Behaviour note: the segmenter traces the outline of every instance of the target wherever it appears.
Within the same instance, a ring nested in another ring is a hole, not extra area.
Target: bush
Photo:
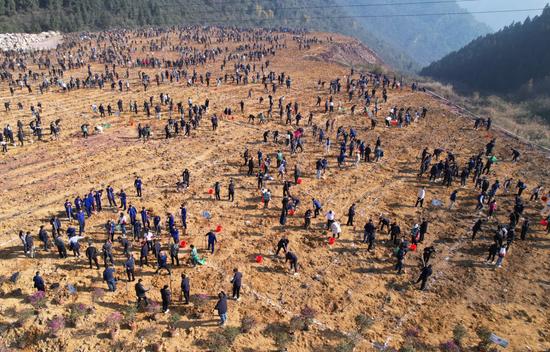
[[[240,329],[241,333],[247,333],[251,331],[254,327],[255,326],[257,321],[256,320],[253,316],[245,315],[241,320],[241,325]]]
[[[33,294],[29,296],[28,295],[27,301],[36,309],[40,309],[45,308],[46,304],[46,293],[43,291],[38,291]]]
[[[236,338],[240,332],[240,329],[236,327],[226,327],[210,334],[206,340],[198,341],[197,343],[204,346],[209,350],[215,352],[225,352],[230,350]]]
[[[84,317],[90,314],[91,310],[85,305],[81,303],[77,303],[79,304],[74,304],[70,305],[69,309],[69,313],[68,322],[74,326],[75,326],[79,318]]]
[[[55,337],[59,335],[59,334],[65,327],[65,319],[61,316],[54,316],[53,318],[48,321],[47,326],[51,335]]]
[[[464,339],[467,335],[467,329],[461,324],[456,324],[453,330],[453,340],[458,346],[462,346],[463,341]]]
[[[476,329],[476,334],[480,340],[478,344],[478,350],[481,351],[486,351],[492,342],[489,339],[491,335],[491,331],[487,328],[482,326]]]
[[[104,323],[105,326],[111,329],[115,329],[119,328],[120,324],[123,320],[123,316],[120,312],[116,311],[108,315]]]
[[[169,322],[168,324],[169,328],[174,329],[176,328],[177,324],[181,319],[181,316],[177,313],[172,313],[169,318]]]
[[[160,305],[157,301],[151,300],[150,299],[148,306],[146,307],[146,311],[149,313],[154,314],[158,313],[161,311],[161,307]]]
[[[273,338],[276,345],[280,350],[285,350],[287,347],[294,339],[293,335],[291,333],[291,328],[288,324],[282,323],[273,323],[275,324],[270,324],[264,329],[263,333],[265,336],[269,336]]]
[[[360,314],[355,317],[355,321],[359,333],[363,334],[373,325],[374,321],[375,320],[369,317],[364,314]]]
[[[105,291],[101,288],[96,288],[92,293],[92,302],[95,304],[99,302],[103,299],[105,295]]]
[[[135,320],[137,312],[137,307],[136,309],[135,305],[130,305],[124,309],[123,319],[124,323],[129,324],[133,323]]]
[[[460,349],[456,342],[451,340],[443,343],[440,346],[440,350],[443,352],[460,352]]]

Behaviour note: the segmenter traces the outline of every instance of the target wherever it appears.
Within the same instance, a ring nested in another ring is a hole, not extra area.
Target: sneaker
[[[171,310],[167,309],[168,310],[164,311],[165,314],[169,312]]]

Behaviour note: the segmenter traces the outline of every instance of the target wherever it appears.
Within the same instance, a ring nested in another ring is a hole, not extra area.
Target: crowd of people
[[[137,138],[145,142],[152,137],[151,120],[166,121],[163,138],[192,137],[192,130],[199,130],[202,118],[209,118],[213,132],[218,129],[220,120],[237,114],[263,132],[255,137],[260,146],[253,152],[251,144],[243,147],[241,176],[256,179],[263,209],[278,208],[278,224],[285,229],[290,216],[302,213],[304,230],[313,232],[319,227],[331,234],[328,243],[332,245],[357,224],[358,204],[354,203],[344,209],[332,209],[319,196],[310,194],[301,187],[303,175],[314,175],[317,180],[326,180],[333,165],[344,173],[362,166],[385,162],[385,151],[391,151],[393,145],[376,131],[413,128],[432,117],[427,107],[389,104],[395,93],[409,88],[402,81],[388,75],[351,70],[344,78],[335,77],[327,84],[321,78],[317,84],[318,94],[315,103],[286,97],[296,86],[295,78],[284,72],[271,71],[271,63],[288,44],[284,34],[267,30],[208,29],[191,28],[165,30],[117,31],[92,35],[98,44],[115,43],[119,45],[81,45],[70,41],[57,49],[57,64],[52,59],[54,51],[41,57],[38,53],[4,54],[0,63],[0,85],[8,85],[12,95],[26,87],[29,94],[37,84],[40,92],[58,90],[57,95],[81,89],[111,89],[113,96],[139,88],[149,96],[152,84],[163,90],[157,97],[151,95],[138,105],[137,100],[118,98],[116,104],[97,102],[90,109],[99,119],[127,115],[141,118],[137,126]],[[100,270],[108,291],[117,292],[117,283],[125,274],[128,282],[135,282],[135,293],[138,307],[149,304],[146,279],[134,269],[152,267],[159,276],[165,271],[170,277],[160,290],[163,312],[167,313],[173,305],[171,279],[175,272],[181,274],[180,292],[185,304],[190,304],[193,273],[189,268],[202,265],[217,252],[220,228],[203,230],[206,244],[204,256],[200,256],[198,243],[191,244],[188,259],[180,264],[181,248],[187,247],[188,206],[185,202],[175,211],[164,214],[148,207],[144,199],[148,189],[141,177],[133,179],[135,194],[132,202],[122,187],[117,193],[112,186],[93,189],[62,204],[66,220],[53,215],[50,220],[51,235],[43,224],[37,231],[43,249],[37,254],[32,232],[21,230],[20,237],[25,255],[39,261],[54,244],[61,261],[68,257],[67,248],[77,259],[81,257],[81,241],[86,242],[84,262],[93,270]],[[540,197],[547,201],[543,185],[536,180],[512,179],[497,164],[497,160],[510,157],[497,153],[496,144],[506,142],[493,137],[484,149],[465,160],[462,151],[437,147],[431,152],[427,146],[421,150],[417,182],[422,185],[410,206],[415,208],[411,226],[387,214],[370,213],[356,242],[365,243],[368,254],[382,249],[391,253],[396,274],[403,274],[409,252],[422,252],[418,276],[412,283],[425,290],[437,265],[433,259],[439,248],[432,243],[428,228],[437,220],[426,215],[423,208],[442,205],[429,203],[431,190],[441,186],[451,190],[447,210],[473,213],[478,218],[472,228],[471,241],[480,241],[479,232],[495,233],[487,245],[489,254],[487,261],[501,267],[516,237],[514,232],[519,228],[521,241],[529,238],[534,220],[524,209],[535,209]],[[211,107],[209,98],[199,105],[189,98],[186,103],[174,101],[170,88],[181,81],[188,87],[199,87],[207,93],[210,86],[233,85],[249,94],[235,106],[226,106],[222,114]],[[284,236],[273,246],[275,259],[282,250],[289,274],[296,275],[304,264],[289,238]],[[222,181],[216,181],[208,192],[213,202],[238,199],[237,180],[230,178],[227,182],[227,193],[222,196]],[[93,217],[107,209],[116,212],[117,217],[106,221],[104,238],[88,235],[89,222],[96,223]],[[230,281],[232,298],[239,301],[246,276],[236,267]],[[41,140],[42,104],[31,108],[31,134]],[[215,308],[223,326],[228,318],[228,294],[221,290]],[[460,204],[461,195],[467,192],[478,192],[476,208],[467,209]],[[36,290],[46,291],[49,277],[37,271],[33,280]],[[0,139],[5,153],[9,144],[14,144],[14,135],[8,124]],[[308,168],[291,157],[305,152],[316,161]],[[190,170],[185,169],[177,188],[188,189],[191,184]],[[513,194],[515,204],[509,209],[497,210],[497,203]],[[295,33],[293,39],[301,49],[310,45],[310,37]],[[24,124],[17,122],[17,137],[22,147],[27,137]],[[215,79],[212,72],[197,72],[217,63],[224,73]],[[52,139],[58,139],[61,121],[55,120],[50,127]],[[159,52],[163,49],[179,55],[177,60],[164,58]],[[512,149],[511,162],[521,163],[520,150]],[[340,124],[339,116],[351,116],[355,125]],[[264,89],[257,105],[251,87]],[[476,130],[484,123],[486,132],[492,128],[489,121],[474,121]],[[500,223],[497,213],[508,212],[508,222]],[[87,67],[87,76],[78,78],[74,71]],[[271,203],[275,193],[282,194],[281,205]],[[76,47],[77,55],[62,56],[58,54]],[[210,44],[206,50],[192,47],[190,43]],[[261,106],[258,114],[249,113],[248,106]],[[88,125],[82,124],[82,137],[88,138]],[[38,72],[30,68],[30,62],[38,62]],[[228,43],[239,44],[233,51],[227,48]],[[5,102],[6,114],[11,112],[10,102]],[[532,192],[528,200],[523,193],[527,188]],[[141,49],[132,39],[140,37]],[[317,217],[325,217],[320,223],[312,223]],[[103,193],[107,196],[108,206],[103,204]],[[276,145],[276,153],[270,152],[272,144]],[[385,123],[377,125],[381,114]],[[546,233],[550,231],[546,214]],[[150,70],[159,72],[150,77]],[[308,193],[308,200],[299,197]]]

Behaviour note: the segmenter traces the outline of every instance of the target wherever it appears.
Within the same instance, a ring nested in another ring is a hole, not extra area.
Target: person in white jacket
[[[329,210],[325,215],[325,216],[327,220],[326,228],[329,229],[330,229],[332,224],[335,220],[335,212],[331,210]]]
[[[415,204],[415,207],[418,207],[419,204],[421,208],[422,206],[423,208],[423,204],[426,193],[425,187],[422,187],[419,191],[418,193],[417,200]]]
[[[340,238],[341,231],[341,227],[339,222],[337,221],[333,221],[330,227],[332,233],[332,237],[336,238]]]

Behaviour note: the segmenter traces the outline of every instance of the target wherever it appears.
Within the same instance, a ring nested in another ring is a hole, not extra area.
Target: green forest
[[[112,28],[128,28],[153,25],[224,25],[302,28],[336,32],[353,36],[364,42],[388,64],[403,71],[416,71],[422,66],[462,46],[472,39],[488,32],[488,28],[478,22],[471,16],[462,16],[458,19],[451,16],[425,17],[352,18],[348,16],[395,15],[404,11],[410,13],[453,11],[459,9],[457,4],[399,6],[391,3],[397,0],[388,0],[386,6],[366,8],[340,5],[353,5],[353,0],[318,0],[314,2],[305,0],[107,0],[0,0],[0,32],[37,32],[55,30],[66,32],[97,30]]]
[[[550,7],[547,6],[540,16],[526,19],[524,23],[515,23],[495,33],[481,37],[473,41],[463,48],[424,68],[420,74],[445,82],[450,83],[463,92],[477,91],[483,94],[507,95],[512,99],[523,99],[539,95],[547,95],[550,90]]]

